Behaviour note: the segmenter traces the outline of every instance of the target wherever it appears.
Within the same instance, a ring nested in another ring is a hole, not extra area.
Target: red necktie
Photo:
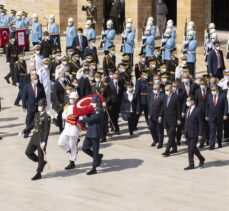
[[[36,86],[35,84],[33,88],[34,92],[34,96],[36,97]]]
[[[217,96],[215,94],[213,100],[214,107],[216,107],[217,103]]]

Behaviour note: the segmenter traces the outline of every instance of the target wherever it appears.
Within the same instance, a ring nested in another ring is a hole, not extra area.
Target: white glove
[[[104,101],[102,104],[103,107],[106,107],[106,103]]]
[[[40,147],[43,151],[44,149],[44,148],[46,144],[47,143],[44,142],[40,143]]]
[[[9,61],[8,63],[7,61],[7,65],[10,65]]]
[[[19,87],[19,83],[16,83],[16,86]]]
[[[79,116],[79,121],[82,121],[84,119],[83,116]]]

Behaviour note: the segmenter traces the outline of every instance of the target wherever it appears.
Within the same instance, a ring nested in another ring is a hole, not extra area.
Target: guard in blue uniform
[[[55,34],[59,34],[59,26],[56,22],[55,24],[55,16],[54,15],[50,15],[49,18],[48,31],[50,35]]]
[[[85,116],[81,117],[80,115],[79,120],[88,125],[87,132],[85,136],[85,139],[82,148],[83,151],[91,157],[93,158],[92,168],[88,173],[87,171],[87,175],[92,175],[97,173],[96,169],[101,163],[103,155],[99,153],[100,142],[101,134],[101,120],[103,113],[102,107],[101,106],[101,102],[99,96],[94,96],[92,99],[92,104],[95,109],[94,110],[89,117]]]
[[[96,39],[96,33],[92,26],[92,21],[91,20],[87,20],[86,25],[86,36],[88,40],[92,39]]]
[[[32,43],[34,47],[35,45],[39,44],[40,41],[41,43],[42,37],[42,25],[38,20],[38,16],[37,14],[33,14],[33,21],[31,29],[32,33]]]
[[[71,47],[73,43],[74,38],[77,36],[77,31],[74,25],[72,24],[74,24],[74,20],[73,18],[69,18],[68,21],[68,25],[65,33],[66,37],[66,48]]]
[[[26,34],[27,44],[25,50],[25,51],[29,51],[30,42],[29,38],[30,32],[30,28],[32,24],[32,23],[31,19],[27,17],[28,13],[23,11],[22,14],[22,20],[24,21],[26,30]]]
[[[2,14],[3,14],[0,19],[0,26],[3,27],[9,27],[10,25],[10,17],[6,14],[7,10],[5,9],[1,9]]]
[[[25,23],[23,19],[22,18],[22,12],[18,11],[20,12],[17,12],[17,16],[15,26],[16,29],[24,29],[25,27]]]
[[[101,41],[104,42],[104,54],[107,55],[109,54],[109,47],[112,46],[113,46],[113,42],[115,38],[116,32],[114,28],[113,30],[113,24],[112,20],[108,20],[107,23],[107,30],[103,31],[102,34],[102,35],[104,39]]]
[[[155,38],[151,33],[151,27],[149,26],[147,26],[145,30],[145,32],[143,38],[142,46],[144,50],[143,50],[145,54],[147,60],[151,57],[153,56],[155,44]]]

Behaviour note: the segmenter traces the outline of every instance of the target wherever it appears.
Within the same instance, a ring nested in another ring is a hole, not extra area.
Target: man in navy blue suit
[[[198,140],[202,140],[201,139],[203,135],[203,123],[202,112],[200,108],[195,105],[195,99],[193,96],[189,96],[191,97],[188,97],[186,102],[187,108],[188,106],[187,111],[185,115],[184,134],[186,138],[188,146],[188,150],[189,166],[183,169],[186,170],[190,170],[195,168],[194,163],[194,155],[196,155],[200,162],[198,166],[203,167],[205,160],[205,159],[201,154],[198,148],[197,147]]]
[[[209,150],[214,150],[215,148],[215,143],[217,139],[218,143],[218,147],[221,148],[222,146],[222,142],[223,126],[224,120],[227,120],[228,106],[228,104],[226,96],[223,92],[219,92],[219,87],[217,86],[212,86],[211,89],[211,94],[207,96],[209,97],[207,99],[206,106],[205,117],[209,124],[210,132],[210,138],[209,143],[210,141],[210,145]]]
[[[26,124],[27,127],[32,124],[35,114],[38,110],[38,103],[40,99],[46,99],[46,97],[43,85],[40,83],[39,82],[38,77],[36,74],[32,74],[31,77],[31,83],[25,85],[24,89],[23,90],[22,102],[23,102],[22,106],[24,113],[27,109]],[[31,131],[26,131],[28,132],[24,134],[24,138],[27,138],[30,132]]]
[[[85,139],[82,148],[82,150],[91,157],[93,158],[92,168],[88,173],[87,171],[87,175],[92,175],[97,173],[96,169],[101,163],[103,155],[99,154],[99,150],[101,134],[101,120],[103,113],[99,96],[94,96],[92,99],[92,104],[95,109],[94,110],[89,117],[83,116],[85,117],[79,116],[79,120],[85,123],[87,123],[88,126],[86,136],[85,134]],[[91,149],[92,146],[93,152]]]

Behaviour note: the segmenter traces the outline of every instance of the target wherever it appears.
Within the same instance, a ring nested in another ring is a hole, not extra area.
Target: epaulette
[[[224,77],[223,79],[219,80],[222,82],[226,80]]]

